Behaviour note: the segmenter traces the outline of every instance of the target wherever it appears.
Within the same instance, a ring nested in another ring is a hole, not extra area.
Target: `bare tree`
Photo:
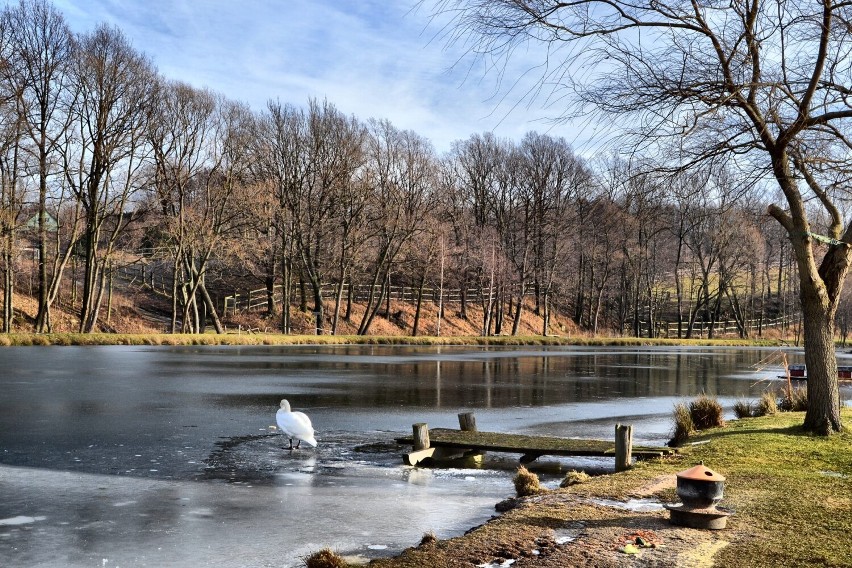
[[[7,6],[2,15],[10,43],[11,57],[6,61],[10,67],[8,75],[17,96],[18,112],[23,118],[23,128],[32,143],[32,151],[38,166],[38,311],[35,324],[37,333],[50,330],[49,277],[47,266],[49,222],[48,211],[49,178],[55,173],[53,156],[68,124],[68,114],[65,109],[69,77],[68,70],[72,59],[73,43],[72,35],[61,13],[45,0],[20,0],[18,4]]]
[[[533,281],[536,297],[535,312],[542,317],[542,335],[547,335],[556,280],[561,266],[565,264],[572,245],[572,223],[577,196],[590,194],[591,176],[583,161],[576,157],[567,141],[563,139],[531,132],[526,135],[519,146],[519,181],[528,200],[529,216],[526,224],[530,233]]]
[[[461,304],[460,317],[467,319],[467,293],[472,283],[481,286],[488,281],[488,271],[484,266],[491,253],[484,254],[480,246],[482,233],[487,227],[493,227],[493,211],[495,204],[495,197],[499,195],[498,179],[503,160],[508,154],[507,142],[500,140],[491,133],[472,134],[467,140],[455,142],[446,164],[454,181],[449,187],[452,193],[444,197],[452,202],[448,209],[453,219],[454,248],[458,251],[456,262],[459,272],[457,276]]]
[[[370,326],[380,308],[383,299],[388,298],[390,278],[401,253],[416,235],[424,230],[426,217],[434,206],[436,163],[431,145],[427,140],[410,131],[400,131],[388,122],[371,120],[369,124],[366,144],[368,160],[367,165],[367,176],[372,188],[372,197],[367,216],[373,228],[371,239],[373,243],[372,275],[365,313],[358,330],[359,335],[367,334]],[[375,291],[381,281],[378,298]]]
[[[24,202],[24,180],[22,174],[26,169],[26,154],[22,148],[24,134],[22,115],[18,112],[19,88],[14,79],[13,68],[10,62],[14,55],[9,18],[0,16],[0,240],[0,269],[3,275],[3,311],[0,331],[7,333],[12,332],[16,262],[17,232],[21,219]]]
[[[68,130],[63,150],[65,175],[68,183],[82,204],[86,222],[85,233],[82,244],[85,255],[80,331],[86,333],[95,329],[116,242],[133,217],[128,210],[130,199],[142,187],[142,174],[148,151],[145,129],[155,81],[155,71],[147,58],[135,51],[118,28],[102,25],[78,40],[73,74],[77,96],[71,108],[74,127]]]
[[[148,137],[153,151],[155,172],[152,186],[164,223],[162,230],[166,245],[171,255],[172,267],[172,303],[171,332],[176,333],[178,316],[183,309],[181,288],[188,276],[184,269],[185,252],[190,239],[191,221],[189,214],[189,202],[193,188],[206,183],[201,178],[209,173],[211,166],[209,162],[214,133],[214,115],[217,107],[215,95],[207,90],[199,90],[180,82],[169,82],[161,80],[148,125]],[[185,327],[190,322],[182,322]]]
[[[252,163],[254,156],[251,150],[256,130],[254,116],[246,105],[219,98],[214,119],[214,131],[208,151],[207,169],[189,187],[189,191],[185,203],[187,224],[183,233],[185,242],[181,249],[182,279],[181,296],[183,331],[201,333],[206,320],[210,318],[217,333],[223,333],[224,329],[206,285],[206,277],[211,259],[217,254],[224,256],[221,251],[228,249],[228,241],[242,235],[243,229],[249,226],[251,204],[257,199],[257,193],[264,187],[254,183]]]
[[[269,181],[276,204],[275,224],[276,236],[280,243],[282,290],[282,301],[281,328],[284,333],[289,333],[291,329],[290,307],[293,293],[292,287],[294,264],[296,257],[293,213],[288,205],[291,201],[291,196],[298,195],[307,174],[304,145],[306,142],[304,113],[292,105],[283,105],[277,101],[268,101],[267,112],[261,117],[260,126],[263,135],[256,139],[256,152],[261,176]]]
[[[771,204],[768,211],[785,229],[794,249],[799,274],[808,371],[808,408],[804,424],[807,429],[827,434],[842,428],[834,342],[834,318],[852,252],[852,227],[841,214],[849,157],[849,126],[852,116],[847,78],[852,62],[847,54],[852,43],[852,28],[848,8],[844,2],[751,2],[720,5],[677,2],[581,1],[566,3],[555,0],[445,0],[438,8],[455,14],[459,37],[474,51],[496,57],[510,56],[517,46],[537,42],[547,48],[544,84],[550,81],[569,90],[576,111],[592,110],[631,117],[638,143],[650,147],[673,141],[670,155],[683,166],[706,160],[730,160],[748,177],[767,176],[783,192],[784,206]],[[810,201],[820,206],[830,220],[826,228],[829,249],[820,249],[812,231]],[[571,57],[559,58],[561,47],[570,48]]]
[[[0,268],[3,274],[3,313],[0,331],[7,333],[12,331],[17,248],[18,248],[17,233],[22,220],[22,215],[26,194],[23,176],[20,175],[24,167],[21,145],[21,129],[17,113],[7,105],[0,104],[0,240]]]
[[[334,244],[339,242],[341,226],[345,228],[346,223],[340,223],[340,196],[346,193],[363,163],[362,150],[363,126],[353,117],[346,117],[330,103],[310,100],[307,112],[274,104],[270,105],[277,134],[276,158],[283,209],[286,213],[287,229],[284,234],[292,236],[293,249],[310,284],[318,327],[324,319],[322,286],[336,265],[332,251],[341,250]]]

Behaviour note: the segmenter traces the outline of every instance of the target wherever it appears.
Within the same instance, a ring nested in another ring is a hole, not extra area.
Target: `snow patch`
[[[498,563],[498,561],[477,565],[477,568],[508,568],[517,561],[514,559],[505,559],[502,563]]]
[[[663,505],[658,501],[654,499],[630,499],[626,502],[606,499],[590,499],[594,504],[626,510],[634,512],[650,512],[659,511],[664,509]]]

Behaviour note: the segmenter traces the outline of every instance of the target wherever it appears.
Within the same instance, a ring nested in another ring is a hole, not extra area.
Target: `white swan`
[[[290,445],[288,449],[293,450],[293,438],[299,440],[294,448],[298,449],[302,440],[313,447],[317,447],[317,442],[314,436],[314,430],[308,416],[301,412],[292,412],[289,403],[286,399],[282,399],[280,403],[280,408],[276,414],[276,421],[281,431],[289,437]]]

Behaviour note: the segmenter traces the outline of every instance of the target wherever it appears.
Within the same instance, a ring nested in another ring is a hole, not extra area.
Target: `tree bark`
[[[804,322],[805,361],[808,374],[807,388],[808,406],[804,422],[804,428],[826,436],[833,431],[840,431],[842,427],[837,366],[834,339],[834,314],[819,299],[812,285],[806,285],[803,281],[801,294]]]

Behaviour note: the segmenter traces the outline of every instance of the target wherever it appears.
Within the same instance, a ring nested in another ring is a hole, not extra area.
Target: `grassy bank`
[[[95,345],[303,345],[307,344],[336,345],[352,344],[379,345],[552,345],[623,346],[677,345],[694,346],[775,346],[781,344],[775,340],[685,340],[620,337],[600,337],[538,336],[534,335],[520,336],[415,336],[301,335],[287,335],[270,333],[184,334],[56,333],[51,334],[14,333],[0,335],[0,346]]]
[[[740,420],[691,440],[705,443],[689,446],[684,456],[646,462],[627,472],[593,478],[590,482],[528,498],[522,505],[462,537],[412,548],[397,558],[375,562],[382,568],[473,565],[499,558],[517,557],[517,566],[633,566],[640,565],[673,566],[691,565],[732,567],[781,566],[852,566],[852,434],[847,432],[829,437],[814,437],[801,431],[802,413],[787,413]],[[670,526],[667,512],[640,513],[593,505],[595,498],[624,500],[632,496],[654,497],[664,502],[677,502],[673,474],[700,462],[727,477],[723,505],[735,511],[724,531],[704,531]],[[640,531],[660,544],[656,549],[642,551],[637,559],[621,553],[619,537]],[[577,526],[573,542],[555,546],[549,533]],[[845,423],[852,423],[852,409],[843,409]]]

